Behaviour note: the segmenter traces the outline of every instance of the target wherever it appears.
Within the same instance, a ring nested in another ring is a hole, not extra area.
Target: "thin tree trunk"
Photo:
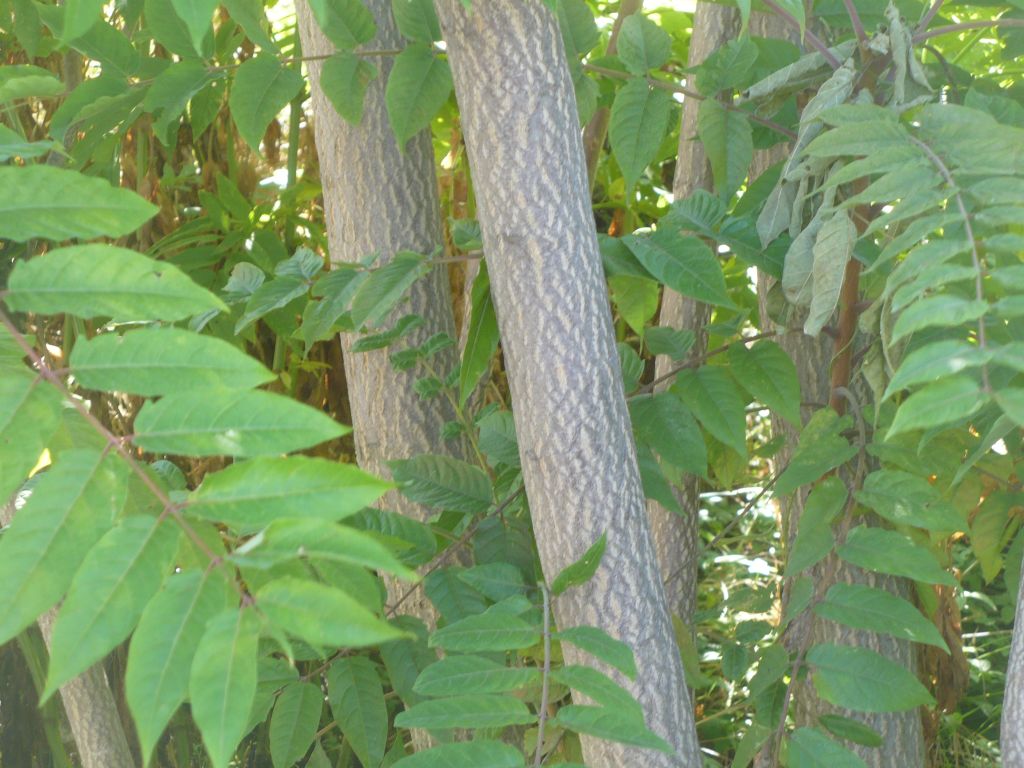
[[[59,691],[75,742],[82,768],[135,768],[135,764],[113,695],[100,661],[81,674],[60,687]],[[59,610],[55,607],[42,614],[37,621],[47,647],[50,646],[53,625]],[[27,494],[21,494],[11,503],[0,507],[0,526],[6,527],[27,499]]]
[[[1024,591],[1018,585],[1017,606],[1006,678],[1001,725],[1001,742],[1003,765],[1007,768],[1024,768]]]
[[[699,477],[687,475],[675,493],[684,514],[680,515],[653,501],[648,501],[648,513],[659,563],[661,567],[670,610],[689,625],[695,608],[700,551],[698,530]],[[698,100],[686,98],[683,105],[677,163],[673,186],[674,199],[680,200],[700,189],[711,190],[713,185],[710,165],[702,144],[697,138]],[[697,2],[688,57],[688,67],[698,66],[713,52],[739,33],[739,16],[735,9],[708,2]],[[707,349],[706,325],[710,317],[710,306],[664,288],[659,325],[692,330],[696,337],[691,356],[699,358]],[[664,376],[676,363],[666,356],[656,358],[656,377]]]
[[[367,88],[362,121],[354,127],[339,116],[319,85],[323,57],[335,49],[319,28],[306,2],[297,3],[299,29],[310,75],[317,146],[331,259],[334,263],[356,262],[376,251],[384,264],[400,249],[429,254],[443,243],[432,143],[428,130],[415,135],[401,153],[387,117],[384,93],[391,62],[390,56],[373,58],[381,73]],[[422,366],[399,372],[390,364],[389,355],[397,349],[418,345],[440,331],[455,337],[450,288],[445,270],[438,267],[411,288],[409,301],[398,312],[422,315],[426,322],[402,342],[390,348],[361,353],[352,353],[353,336],[343,334],[341,341],[359,466],[375,474],[390,477],[387,461],[427,453],[463,454],[461,442],[443,440],[442,427],[456,415],[444,398],[423,399],[414,391],[414,382],[428,373]],[[405,44],[392,18],[390,0],[365,0],[377,21],[378,37],[366,45],[371,49],[397,49]],[[380,506],[423,521],[430,511],[392,490],[381,501]],[[436,614],[422,591],[402,605],[432,627]],[[431,361],[442,378],[459,363],[456,351],[448,348]],[[395,593],[396,584],[389,583],[389,592]]]
[[[672,756],[583,736],[584,756],[592,768],[628,766],[698,766],[700,757],[679,656],[666,607],[646,515],[587,186],[586,170],[572,85],[555,16],[538,0],[492,0],[474,2],[470,12],[459,0],[437,0],[460,104],[513,402],[525,483],[544,574],[550,580],[604,533],[608,544],[599,570],[591,581],[556,598],[554,609],[558,626],[595,625],[632,646],[640,673],[631,687],[643,707],[648,725],[678,751]],[[569,663],[594,663],[566,644],[564,651]]]
[[[848,744],[865,762],[869,768],[913,768],[925,765],[925,752],[920,713],[916,710],[888,713],[868,713],[839,710],[818,697],[809,677],[794,687],[793,716],[798,726],[816,726],[819,715],[836,712],[864,723],[877,731],[883,739],[882,747],[874,748]],[[832,339],[824,334],[817,338],[808,337],[800,330],[802,322],[791,321],[794,330],[784,330],[778,341],[796,365],[803,403],[817,404],[801,408],[804,420],[831,400],[830,370],[834,352]],[[911,643],[868,631],[852,629],[834,622],[808,615],[787,628],[785,641],[790,650],[823,642],[868,648],[912,670],[916,668],[916,653]],[[831,555],[809,573],[821,592],[834,582],[865,584],[911,599],[909,582],[904,580],[863,571]],[[800,490],[788,498],[780,499],[783,539],[790,549],[796,535],[808,490]],[[773,434],[785,435],[785,444],[775,458],[777,467],[785,466],[796,447],[799,430],[776,417],[772,418]],[[768,37],[787,37],[788,30],[778,17],[753,13],[751,24],[752,34]],[[784,144],[769,151],[757,153],[751,172],[751,180],[788,154]],[[758,282],[762,324],[771,325],[766,308],[767,292],[774,280],[761,273]],[[849,387],[862,403],[868,403],[868,388],[856,379]],[[787,589],[782,597],[784,605],[789,597]]]

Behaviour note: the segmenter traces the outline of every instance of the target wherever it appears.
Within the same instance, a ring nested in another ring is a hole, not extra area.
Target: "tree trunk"
[[[648,510],[658,561],[661,567],[670,610],[690,625],[695,609],[700,552],[698,531],[699,521],[699,477],[687,475],[675,493],[684,514],[680,515],[652,500],[648,501]],[[673,185],[674,200],[680,200],[700,189],[711,190],[713,186],[710,165],[702,144],[697,138],[697,122],[699,103],[696,99],[686,98],[683,105],[677,162]],[[688,57],[688,67],[697,67],[713,52],[739,33],[739,16],[735,9],[708,2],[697,2]],[[706,325],[710,317],[710,306],[664,288],[659,322],[661,326],[692,330],[696,337],[690,358],[703,356],[707,345]],[[656,378],[665,375],[677,364],[667,356],[659,356],[656,361]]]
[[[428,130],[415,135],[401,153],[387,117],[384,94],[392,58],[385,56],[373,59],[381,74],[367,88],[362,121],[354,127],[339,116],[319,85],[323,57],[335,49],[319,28],[306,2],[297,3],[300,34],[309,72],[331,261],[356,262],[377,251],[385,264],[399,249],[429,254],[442,244],[442,236],[432,141]],[[398,312],[422,315],[426,323],[391,348],[353,354],[353,336],[342,334],[341,341],[359,466],[370,472],[389,478],[388,461],[426,453],[462,455],[461,441],[444,442],[442,426],[456,416],[444,398],[423,399],[413,389],[415,381],[428,373],[420,366],[404,371],[395,370],[388,357],[394,350],[418,345],[440,331],[455,337],[450,288],[446,271],[438,267],[412,287],[409,301]],[[397,49],[405,44],[392,18],[390,0],[365,0],[377,21],[378,37],[365,46],[370,49]],[[381,499],[380,506],[423,521],[430,511],[392,490]],[[436,614],[421,590],[403,606],[432,627]],[[450,348],[436,355],[433,362],[442,377],[459,364],[456,351]],[[396,584],[388,583],[393,598]]]
[[[869,768],[913,768],[926,764],[920,711],[869,713],[839,710],[818,697],[809,677],[793,688],[793,715],[798,726],[816,726],[819,715],[836,712],[864,723],[877,731],[883,739],[882,747],[874,748],[848,744],[865,762]],[[832,392],[830,370],[834,352],[832,339],[824,334],[815,339],[802,333],[802,321],[791,320],[792,329],[782,329],[778,342],[796,365],[803,403],[811,404],[801,408],[804,419],[830,402]],[[807,615],[787,628],[785,643],[792,652],[799,646],[828,642],[871,649],[912,670],[916,668],[916,654],[912,643],[864,630],[855,630],[828,620]],[[819,595],[836,582],[863,584],[887,590],[912,600],[908,580],[866,572],[842,561],[833,554],[813,568],[808,574],[817,585]],[[807,494],[806,488],[780,500],[783,540],[789,549],[796,535]],[[796,447],[799,431],[773,415],[773,434],[785,434],[785,444],[774,460],[776,467],[785,466]],[[778,17],[754,13],[751,20],[752,33],[766,37],[786,37],[789,30]],[[769,167],[787,156],[785,145],[757,154],[750,174],[752,180]],[[763,326],[770,329],[765,300],[773,279],[761,273],[758,284]],[[848,386],[863,403],[870,402],[867,386],[855,381]],[[788,600],[788,590],[784,590],[783,604]]]
[[[59,691],[75,742],[82,768],[134,768],[135,764],[112,692],[100,661],[80,675],[60,687]],[[50,646],[52,630],[58,611],[56,607],[42,614],[37,621],[47,647]],[[12,520],[16,509],[20,509],[27,498],[27,494],[21,494],[11,503],[0,507],[0,526],[6,527]]]
[[[700,757],[679,656],[666,607],[646,515],[592,214],[582,145],[569,70],[555,16],[538,0],[477,0],[468,11],[459,0],[437,0],[462,115],[513,403],[525,484],[544,574],[550,580],[605,533],[608,547],[593,580],[556,598],[554,612],[559,626],[596,625],[632,646],[639,673],[631,688],[641,702],[648,725],[678,751],[672,756],[583,736],[585,761],[594,768],[626,766],[698,766]],[[569,663],[593,663],[568,645],[564,649]]]
[[[1007,768],[1024,768],[1024,591],[1018,585],[1017,606],[1007,671],[1001,725],[1001,742],[1003,765]]]

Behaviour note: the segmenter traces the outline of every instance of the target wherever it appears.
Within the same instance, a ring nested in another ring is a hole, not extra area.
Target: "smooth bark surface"
[[[310,75],[317,147],[331,260],[335,262],[356,262],[376,251],[384,264],[400,249],[430,254],[443,242],[431,135],[425,130],[411,139],[401,153],[388,121],[384,93],[392,57],[383,56],[372,59],[381,72],[367,89],[362,120],[356,127],[340,118],[319,85],[323,57],[335,50],[318,26],[306,2],[297,4],[300,33]],[[424,317],[425,323],[399,343],[388,348],[362,353],[352,353],[353,335],[343,334],[341,340],[359,466],[371,472],[389,478],[388,461],[430,452],[461,455],[461,443],[444,441],[441,429],[456,416],[444,398],[422,399],[413,388],[417,379],[429,374],[422,366],[397,372],[388,359],[395,350],[418,345],[440,331],[455,336],[448,277],[444,269],[438,268],[416,283],[397,314],[415,313]],[[377,21],[378,37],[364,46],[369,49],[397,49],[405,45],[391,15],[391,0],[365,0]],[[392,490],[381,501],[380,506],[422,520],[431,512]],[[433,624],[434,611],[422,591],[403,603],[403,610]],[[449,348],[431,360],[442,378],[458,364],[456,351]]]
[[[74,738],[82,768],[135,768],[135,764],[112,692],[100,661],[59,688],[59,692]],[[55,607],[42,614],[37,621],[45,642],[49,649],[53,625],[59,609]],[[16,510],[21,508],[27,498],[27,493],[18,496],[14,502],[0,507],[0,527],[9,525]]]
[[[539,0],[474,1],[471,13],[457,0],[439,0],[438,5],[460,105],[513,402],[525,483],[544,573],[549,581],[605,533],[608,547],[594,579],[555,598],[554,611],[559,627],[594,624],[631,645],[640,674],[630,687],[641,703],[649,726],[678,751],[674,756],[584,737],[586,763],[594,768],[629,766],[698,766],[700,759],[679,654],[675,643],[649,531],[590,204],[583,150],[571,80],[556,19]],[[594,663],[567,644],[564,649],[568,663]]]
[[[690,626],[695,608],[700,551],[698,530],[699,522],[699,477],[687,475],[674,493],[683,511],[682,516],[652,500],[648,501],[648,513],[659,563],[661,567],[670,610]],[[683,104],[679,145],[673,188],[674,200],[680,200],[700,189],[712,190],[713,184],[710,165],[702,144],[696,136],[699,101],[687,97]],[[734,8],[699,1],[695,12],[688,59],[688,67],[698,66],[713,52],[739,33],[739,15]],[[705,328],[710,316],[710,307],[665,287],[658,325],[693,331],[696,336],[690,359],[702,356],[708,347]],[[656,377],[665,376],[677,363],[666,355],[656,358]]]
[[[1024,768],[1024,589],[1018,587],[1017,606],[1007,671],[1001,723],[1001,735],[1000,739],[1004,768]]]

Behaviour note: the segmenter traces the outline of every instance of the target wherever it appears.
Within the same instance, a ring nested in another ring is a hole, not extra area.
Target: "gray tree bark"
[[[817,725],[819,715],[836,712],[864,723],[877,731],[883,739],[882,747],[874,748],[848,744],[864,761],[869,768],[913,768],[925,765],[925,751],[920,712],[868,713],[837,709],[818,697],[809,677],[793,689],[793,714],[797,725]],[[830,369],[834,353],[832,340],[825,334],[816,339],[802,333],[802,321],[793,320],[777,340],[796,365],[803,403],[813,404],[800,408],[804,419],[830,402],[831,393]],[[808,614],[788,627],[785,642],[792,652],[799,646],[828,642],[871,649],[912,670],[916,668],[916,651],[911,643],[864,630],[856,630]],[[833,582],[856,583],[888,590],[907,599],[912,599],[908,581],[863,571],[831,555],[808,572],[822,594]],[[796,535],[808,490],[802,490],[787,498],[780,499],[783,539],[790,549]],[[795,450],[799,433],[797,428],[773,416],[773,434],[785,435],[785,444],[773,461],[777,467],[784,467]],[[768,37],[787,37],[789,30],[778,17],[754,13],[751,20],[752,34]],[[771,150],[757,153],[751,172],[751,180],[788,155],[785,144]],[[772,330],[765,301],[773,279],[762,273],[758,284],[764,330]],[[863,404],[870,402],[868,387],[858,380],[855,372],[851,389]],[[783,595],[784,606],[788,598],[788,589]]]
[[[443,243],[432,143],[428,130],[414,136],[401,153],[388,120],[384,92],[392,61],[388,56],[373,58],[381,74],[368,86],[361,123],[354,127],[339,116],[319,85],[323,57],[335,49],[320,29],[306,2],[296,4],[300,33],[309,71],[315,120],[315,133],[331,259],[335,262],[356,262],[377,251],[383,264],[400,249],[429,254]],[[414,382],[428,373],[421,366],[397,372],[388,360],[392,351],[421,344],[439,331],[456,337],[447,272],[437,268],[411,288],[408,302],[397,313],[416,313],[426,318],[424,325],[390,348],[361,353],[352,353],[353,336],[342,334],[341,341],[359,466],[373,473],[389,478],[388,461],[426,453],[462,454],[461,441],[444,442],[442,426],[456,416],[444,398],[423,399],[413,390]],[[390,0],[365,0],[377,21],[378,36],[365,47],[372,49],[399,49],[405,44],[392,17]],[[422,521],[431,511],[392,490],[379,505]],[[432,627],[436,614],[421,590],[402,605]],[[450,348],[436,355],[433,362],[443,377],[458,364],[457,352]],[[401,587],[388,583],[392,596]]]
[[[59,692],[75,742],[82,768],[135,768],[135,764],[113,695],[101,662],[98,662],[80,675],[60,687]],[[55,607],[42,614],[37,621],[47,647],[50,646],[53,625],[59,610]],[[9,526],[16,510],[21,508],[27,498],[27,493],[18,495],[10,504],[0,506],[0,526]]]
[[[1001,723],[1001,733],[1000,740],[1004,768],[1024,768],[1024,590],[1018,587],[1017,606],[1007,671]]]
[[[556,598],[554,610],[558,626],[595,625],[632,646],[640,673],[630,687],[642,705],[648,725],[676,749],[674,756],[583,737],[586,762],[595,768],[626,766],[699,766],[701,761],[680,660],[669,619],[646,515],[592,214],[580,131],[565,53],[555,18],[539,0],[477,0],[469,12],[459,0],[437,0],[462,115],[513,403],[525,483],[544,574],[550,580],[604,533],[608,548],[593,580]],[[569,663],[594,663],[567,645],[564,650]]]
[[[651,500],[646,503],[659,563],[661,567],[670,610],[690,625],[695,608],[700,555],[699,538],[699,477],[688,475],[674,492],[684,514],[680,515]],[[700,189],[711,190],[713,185],[710,165],[702,144],[697,138],[698,100],[686,98],[683,105],[677,162],[673,185],[673,197],[678,201]],[[713,52],[739,33],[739,16],[735,9],[708,2],[697,2],[688,59],[688,67],[698,66]],[[710,307],[666,288],[663,292],[659,322],[661,326],[693,330],[696,338],[690,357],[697,358],[705,353],[707,345],[706,325],[710,317]],[[656,378],[666,374],[677,364],[667,356],[658,356],[655,368]]]

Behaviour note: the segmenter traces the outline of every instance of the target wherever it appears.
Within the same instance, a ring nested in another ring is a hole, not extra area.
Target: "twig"
[[[551,669],[551,643],[550,620],[550,594],[546,584],[541,581],[540,586],[543,598],[543,647],[544,655],[541,698],[539,704],[537,742],[534,763],[535,768],[540,768],[543,762],[543,747],[549,695],[549,681]]]
[[[677,366],[663,374],[637,390],[637,395],[647,394],[654,391],[658,385],[673,377],[684,370],[697,367],[709,358],[725,352],[731,347],[737,344],[744,344],[756,341],[760,339],[769,338],[779,335],[775,330],[741,338],[733,342],[729,342]]]
[[[722,106],[729,111],[741,112],[751,120],[791,139],[797,139],[796,133],[778,123],[742,109],[736,105],[722,101]],[[648,83],[654,87],[676,93],[701,101],[707,99],[698,92],[683,86],[676,85],[652,78],[647,78]],[[583,68],[587,71],[613,78],[626,80],[635,77],[625,72],[591,64],[584,64]]]
[[[841,63],[819,37],[804,26],[790,13],[772,0],[764,0],[765,5],[773,11],[791,26],[801,32],[808,43],[820,53],[834,70],[841,68]]]
[[[928,26],[937,14],[943,4],[944,0],[934,0],[934,1],[929,8],[918,24],[915,30],[915,34],[918,34],[926,30]]]
[[[1008,18],[1000,18],[998,19],[971,21],[948,25],[925,31],[914,35],[913,42],[918,43],[939,36],[974,29],[982,29],[990,27],[1024,27],[1024,19]]]
[[[859,43],[863,44],[867,42],[867,36],[861,19],[855,5],[854,0],[843,0],[846,9],[854,31]]]

